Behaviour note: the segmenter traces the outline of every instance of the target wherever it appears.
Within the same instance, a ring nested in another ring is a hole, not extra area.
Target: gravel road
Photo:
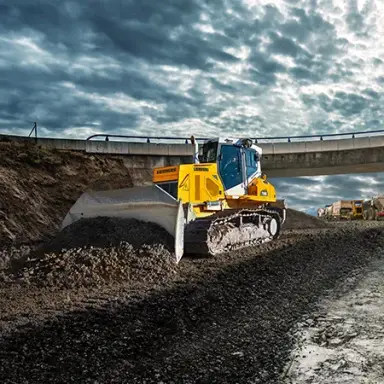
[[[383,227],[379,222],[360,226],[288,231],[275,244],[267,244],[214,258],[182,259],[177,273],[158,283],[148,284],[138,281],[136,285],[104,285],[97,288],[66,289],[50,287],[39,288],[7,283],[0,287],[1,324],[0,355],[0,376],[2,383],[224,383],[278,383],[286,368],[295,340],[292,331],[304,315],[312,313],[318,300],[348,277],[359,274],[384,245]]]
[[[346,280],[339,289],[320,302],[317,310],[297,327],[298,336],[296,346],[292,353],[292,360],[287,367],[286,383],[321,383],[325,384],[342,383],[347,384],[366,383],[377,384],[384,383],[384,250],[379,260],[374,260],[364,271],[364,278],[359,274]]]

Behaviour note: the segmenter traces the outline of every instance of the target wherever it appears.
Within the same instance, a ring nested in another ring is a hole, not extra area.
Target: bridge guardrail
[[[287,136],[267,137],[255,137],[251,138],[255,143],[259,143],[264,140],[268,142],[269,141],[273,141],[282,140],[286,142],[292,142],[293,139],[299,141],[302,139],[313,139],[318,138],[321,142],[325,138],[332,138],[339,137],[354,138],[361,135],[373,135],[381,133],[384,133],[384,129],[380,130],[366,131],[351,132],[341,133],[321,134],[307,135]],[[151,143],[151,140],[161,140],[184,141],[185,145],[191,142],[191,137],[163,136],[132,135],[123,135],[102,133],[98,133],[90,136],[86,140],[88,141],[94,138],[99,137],[104,137],[104,140],[108,141],[110,137],[111,138],[136,139],[140,140],[144,140],[148,143]],[[196,137],[195,140],[198,141],[202,141],[212,139],[210,138],[200,137]]]
[[[308,139],[312,139],[311,141],[315,141],[314,139],[318,139],[321,141],[325,139],[341,137],[339,138],[354,138],[358,136],[368,137],[380,134],[384,134],[384,129],[379,130],[365,131],[320,134],[307,135],[287,136],[265,137],[250,137],[256,143],[270,143],[287,142],[289,143],[294,141],[299,142]],[[133,140],[140,140],[149,143],[159,140],[160,141],[171,141],[178,144],[181,141],[187,144],[191,143],[191,137],[169,136],[132,135],[113,134],[105,133],[97,133],[86,138],[85,141],[89,141],[95,138],[103,138],[108,142],[110,138],[127,139],[130,143]],[[49,137],[38,136],[37,130],[37,126],[36,122],[34,126],[26,139],[32,139],[31,135],[34,131],[35,135],[34,139],[37,143],[38,138],[45,139],[49,139]],[[211,139],[213,137],[196,137],[195,140],[200,141]],[[1,137],[14,136],[7,134],[0,134]],[[80,141],[85,139],[76,139]]]

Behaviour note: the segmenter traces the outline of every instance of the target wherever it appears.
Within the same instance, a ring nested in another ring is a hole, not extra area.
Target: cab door
[[[222,182],[225,188],[226,194],[239,195],[243,195],[245,191],[243,180],[243,166],[241,148],[231,145],[221,145],[219,160],[219,171]]]

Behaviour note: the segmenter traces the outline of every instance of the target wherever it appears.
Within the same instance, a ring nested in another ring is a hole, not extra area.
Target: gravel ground
[[[320,302],[318,310],[297,327],[298,338],[296,346],[292,354],[292,360],[287,367],[286,383],[322,383],[326,384],[341,383],[349,384],[362,383],[384,383],[384,252],[379,260],[375,260],[368,266],[362,279],[359,274],[346,280],[339,290]]]
[[[209,259],[182,259],[176,274],[158,284],[145,284],[139,289],[122,284],[95,290],[27,289],[18,285],[2,286],[0,292],[2,338],[0,344],[0,376],[4,383],[78,382],[89,383],[277,383],[285,370],[285,365],[295,341],[291,331],[302,316],[314,310],[314,306],[321,297],[340,283],[366,266],[384,244],[382,223],[361,223],[353,228],[347,225],[332,228],[300,230],[289,230],[276,242]]]

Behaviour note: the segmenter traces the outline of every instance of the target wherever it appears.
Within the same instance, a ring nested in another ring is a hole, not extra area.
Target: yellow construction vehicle
[[[362,220],[363,218],[363,200],[352,200],[352,208],[351,219],[354,220]]]
[[[153,185],[148,187],[136,187],[105,191],[92,191],[83,193],[67,214],[62,224],[63,228],[82,218],[105,216],[132,218],[156,223],[167,230],[174,237],[176,261],[179,262],[184,253],[209,254],[213,255],[274,240],[279,236],[281,226],[286,219],[286,205],[284,200],[277,200],[275,188],[262,172],[260,161],[263,150],[252,143],[251,139],[215,139],[205,141],[200,148],[192,136],[191,140],[194,147],[193,163],[154,168],[153,173]]]

